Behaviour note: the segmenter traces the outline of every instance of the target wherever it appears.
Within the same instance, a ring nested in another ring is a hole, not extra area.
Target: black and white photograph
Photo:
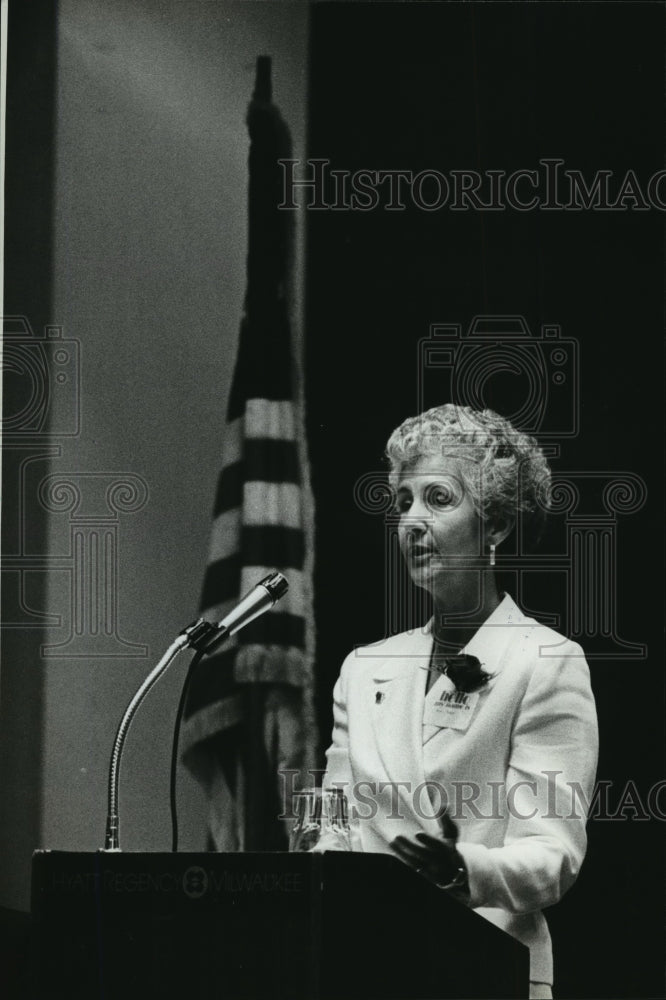
[[[9,1000],[128,1000],[174,996],[199,1000],[656,1000],[666,996],[664,581],[664,4],[660,2],[486,2],[471,0],[1,0],[2,426],[0,609],[0,993]]]

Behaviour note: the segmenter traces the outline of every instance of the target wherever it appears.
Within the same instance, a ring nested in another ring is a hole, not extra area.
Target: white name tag
[[[479,697],[479,693],[468,693],[455,691],[445,691],[435,700],[425,706],[423,723],[463,731],[468,728]]]

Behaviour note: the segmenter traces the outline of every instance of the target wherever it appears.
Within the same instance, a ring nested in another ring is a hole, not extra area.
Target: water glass
[[[293,802],[296,819],[290,837],[289,850],[293,852],[306,852],[314,849],[320,850],[352,851],[347,799],[342,788],[317,788],[304,789],[294,794]]]

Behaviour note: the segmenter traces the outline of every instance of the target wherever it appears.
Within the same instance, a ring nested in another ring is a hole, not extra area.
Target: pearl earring
[[[495,555],[496,547],[495,543],[491,543],[490,546],[489,563],[490,567],[495,567]]]

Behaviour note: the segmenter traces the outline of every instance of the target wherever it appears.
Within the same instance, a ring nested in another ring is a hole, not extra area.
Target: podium
[[[449,998],[521,998],[528,997],[529,949],[428,882],[391,856],[356,853],[79,853],[38,851],[33,857],[32,898],[35,1000],[126,1000],[181,997],[185,1000],[402,1000],[445,1000]]]

